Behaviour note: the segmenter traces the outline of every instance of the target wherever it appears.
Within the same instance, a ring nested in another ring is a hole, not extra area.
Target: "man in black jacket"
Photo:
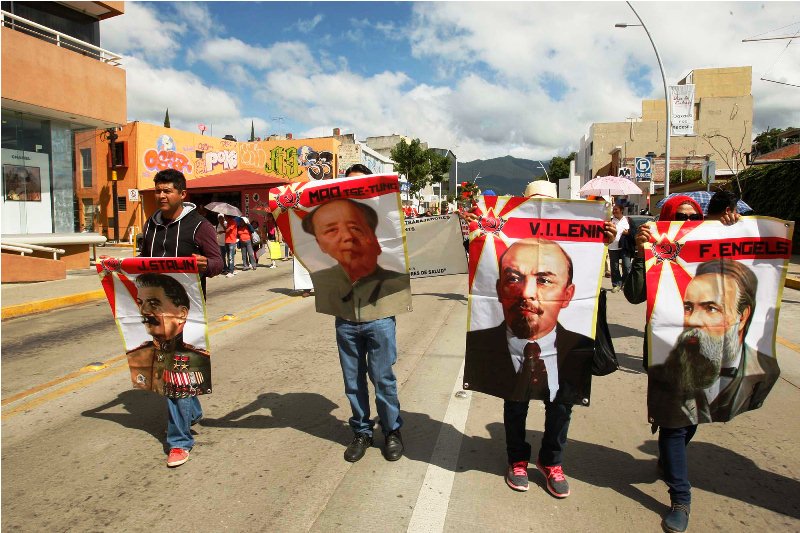
[[[158,210],[149,218],[144,227],[144,236],[141,257],[196,257],[204,296],[206,292],[206,278],[215,276],[222,271],[223,263],[216,237],[216,230],[204,217],[197,212],[194,204],[184,201],[187,195],[185,176],[175,169],[167,169],[157,173],[154,178],[156,199]],[[184,398],[167,397],[168,413],[167,443],[170,449],[167,465],[171,467],[179,466],[186,462],[195,441],[189,428],[202,417],[202,409],[197,395]]]

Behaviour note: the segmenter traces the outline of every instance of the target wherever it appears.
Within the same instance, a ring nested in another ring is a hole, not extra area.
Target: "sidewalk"
[[[105,298],[105,293],[101,290],[95,266],[85,270],[68,272],[66,279],[54,281],[34,283],[2,284],[0,294],[0,305],[2,305],[2,319],[13,318],[38,313]],[[794,254],[791,259],[785,286],[800,291],[800,254]],[[98,254],[121,258],[134,256],[131,247],[117,247],[108,246],[98,249]]]

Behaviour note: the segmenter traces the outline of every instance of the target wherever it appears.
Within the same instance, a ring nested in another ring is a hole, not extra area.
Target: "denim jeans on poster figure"
[[[660,427],[658,439],[659,453],[659,459],[664,472],[664,480],[669,488],[671,503],[676,504],[691,504],[691,486],[688,479],[687,447],[697,429],[697,424],[685,427],[677,428],[670,428]]]
[[[191,450],[194,444],[194,439],[191,433],[190,427],[192,423],[198,421],[202,416],[202,410],[198,397],[194,397],[182,398],[178,399],[170,398],[166,398],[167,402],[168,412],[167,442],[169,448],[179,448],[187,450]]]
[[[610,262],[611,278],[612,286],[622,286],[630,271],[631,263],[631,258],[621,249],[613,250],[609,249],[608,251]],[[622,274],[620,274],[620,270],[619,263],[622,262]]]
[[[226,243],[226,247],[228,266],[228,272],[231,273],[235,272],[236,243]]]
[[[396,325],[395,316],[363,323],[351,322],[337,317],[335,322],[337,343],[343,375],[346,395],[350,403],[353,415],[348,421],[354,432],[372,435],[374,422],[371,420],[367,376],[373,384],[376,397],[375,402],[384,435],[398,429],[402,426],[396,379],[392,367],[397,358],[396,345]]]

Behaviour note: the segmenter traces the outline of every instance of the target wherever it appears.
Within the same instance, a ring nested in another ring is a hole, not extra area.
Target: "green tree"
[[[168,109],[167,107],[164,121],[164,127],[166,128],[170,128],[170,122]]]
[[[787,130],[785,130],[778,128],[770,128],[756,136],[753,142],[754,146],[754,150],[756,154],[764,154],[769,152],[778,148],[778,142],[777,135]]]
[[[255,140],[254,123],[255,122],[251,120],[251,133],[250,137],[249,142],[254,142]]]
[[[566,158],[558,156],[553,157],[550,161],[548,173],[551,182],[558,183],[558,180],[568,178],[570,174],[569,172],[570,162],[574,160],[576,156],[576,152],[571,152]]]
[[[404,174],[409,184],[409,196],[416,196],[427,185],[434,181],[441,182],[445,180],[449,172],[451,162],[447,157],[439,155],[432,149],[423,150],[419,139],[413,139],[410,144],[403,139],[392,149],[391,158],[395,162],[394,170],[399,173]]]

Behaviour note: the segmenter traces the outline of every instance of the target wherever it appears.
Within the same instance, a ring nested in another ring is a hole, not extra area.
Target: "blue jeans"
[[[659,461],[663,469],[665,481],[669,488],[671,503],[676,504],[691,504],[691,486],[688,479],[688,466],[686,449],[697,429],[697,424],[685,427],[677,428],[670,428],[660,427],[658,440],[659,452]]]
[[[243,267],[246,268],[250,267],[255,268],[256,264],[253,247],[252,245],[252,241],[240,241],[243,264]]]
[[[223,268],[222,272],[223,274],[227,272],[228,270],[228,264],[227,249],[226,245],[219,245],[220,250],[220,254],[223,260]]]
[[[172,398],[167,398],[168,417],[167,436],[166,440],[169,448],[179,448],[187,450],[191,450],[194,444],[194,439],[191,433],[190,427],[192,423],[198,421],[202,416],[202,410],[198,397],[192,397],[176,399]]]
[[[566,445],[568,429],[571,418],[572,405],[545,401],[545,426],[540,449],[538,455],[539,462],[545,466],[553,466],[562,464],[564,449]],[[531,445],[525,441],[526,424],[529,402],[517,402],[505,400],[504,405],[504,425],[506,436],[507,455],[509,464],[521,461],[530,462],[531,454]]]
[[[622,286],[630,271],[631,263],[631,259],[623,250],[620,249],[616,250],[608,250],[610,260],[611,278],[612,286]],[[622,275],[620,275],[619,264],[621,260],[622,264]]]
[[[236,247],[236,243],[226,243],[227,265],[228,269],[227,272],[232,273],[234,272],[235,268]]]
[[[337,317],[335,323],[337,344],[344,381],[346,395],[350,403],[353,416],[349,419],[349,423],[354,432],[372,435],[374,423],[371,419],[367,380],[367,374],[375,389],[375,400],[383,434],[399,429],[402,425],[396,379],[391,367],[397,360],[396,341],[396,327],[395,316],[363,323],[351,322]]]

